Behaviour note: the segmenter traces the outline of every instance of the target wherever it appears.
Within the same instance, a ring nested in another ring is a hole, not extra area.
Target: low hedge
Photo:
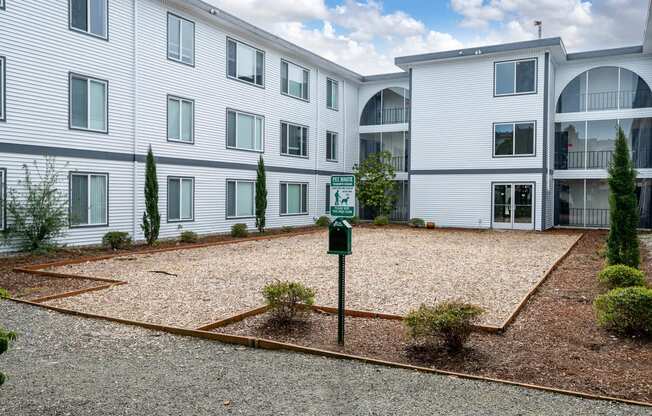
[[[325,216],[320,216],[315,222],[316,225],[320,227],[327,227],[330,225],[331,221],[329,217],[324,215]]]
[[[247,225],[243,223],[237,223],[232,225],[231,230],[231,236],[234,237],[238,238],[243,237],[247,237],[249,233],[248,232]]]
[[[373,225],[378,226],[385,226],[389,224],[389,218],[386,216],[376,216],[373,221]]]
[[[648,336],[652,335],[652,289],[638,286],[638,287],[616,288],[596,298],[594,302],[594,308],[596,312],[598,324],[604,328],[621,334],[630,335],[639,335]]]
[[[115,231],[111,231],[106,233],[103,237],[102,242],[103,247],[111,249],[116,250],[127,248],[132,245],[132,239],[127,232]]]
[[[604,268],[598,275],[598,280],[603,284],[611,288],[622,287],[641,286],[645,286],[646,282],[644,273],[638,269],[628,266],[619,264],[617,265],[611,265]]]

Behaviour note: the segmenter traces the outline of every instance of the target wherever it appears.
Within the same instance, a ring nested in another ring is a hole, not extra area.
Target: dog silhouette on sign
[[[344,198],[340,201],[340,205],[346,205],[348,206],[349,197],[345,198]]]

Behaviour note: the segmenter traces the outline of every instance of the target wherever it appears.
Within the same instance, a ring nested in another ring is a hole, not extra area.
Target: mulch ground
[[[652,342],[631,338],[619,338],[597,327],[592,306],[593,298],[607,290],[597,283],[596,276],[604,261],[600,254],[606,236],[605,232],[589,231],[580,241],[570,254],[547,279],[504,333],[500,334],[477,333],[472,336],[463,352],[451,356],[444,350],[415,345],[407,338],[402,322],[379,319],[347,318],[346,345],[343,349],[336,344],[337,319],[335,315],[318,312],[310,312],[303,321],[283,330],[270,325],[268,314],[255,316],[216,330],[224,333],[252,336],[391,361],[489,377],[652,403]],[[644,267],[648,276],[652,275],[652,259],[644,255]]]

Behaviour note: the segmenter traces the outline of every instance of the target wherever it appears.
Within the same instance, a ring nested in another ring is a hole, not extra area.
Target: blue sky
[[[570,52],[641,44],[649,0],[435,0],[429,1],[389,0],[206,0],[217,6],[282,37],[362,74],[393,72],[399,70],[392,63],[397,56],[532,39],[536,37],[536,30],[533,20],[542,20],[544,37],[560,36]]]

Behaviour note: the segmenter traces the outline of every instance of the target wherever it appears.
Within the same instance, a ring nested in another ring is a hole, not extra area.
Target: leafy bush
[[[1,326],[0,328],[0,355],[4,353],[8,350],[10,342],[15,340],[16,336],[14,332],[4,330]],[[9,298],[9,293],[4,289],[0,288],[0,299]],[[0,387],[5,381],[5,375],[0,371]]]
[[[483,313],[482,309],[474,305],[452,301],[447,301],[432,307],[421,305],[419,309],[409,312],[404,321],[409,333],[412,338],[424,340],[427,343],[434,343],[439,340],[442,341],[449,351],[456,351],[461,349],[473,330],[472,324],[474,320]]]
[[[10,297],[10,293],[5,289],[0,287],[0,299],[6,299]]]
[[[637,287],[616,288],[596,298],[593,305],[597,315],[598,324],[605,328],[621,334],[648,335],[652,335],[652,288]]]
[[[320,227],[327,227],[330,225],[330,221],[331,222],[329,217],[324,215],[325,216],[320,216],[315,222],[316,225]]]
[[[424,228],[425,226],[426,225],[424,220],[420,218],[413,218],[409,221],[409,225],[414,228]]]
[[[244,237],[248,236],[248,234],[247,225],[243,223],[237,223],[232,225],[231,230],[231,236],[234,237]]]
[[[102,244],[105,248],[109,248],[113,250],[117,250],[127,248],[131,246],[132,240],[130,236],[127,232],[116,231],[112,231],[106,233],[103,237]]]
[[[643,272],[630,266],[622,265],[612,265],[604,268],[598,275],[599,281],[611,288],[637,286],[645,286],[645,276]]]
[[[277,282],[267,284],[263,289],[263,296],[266,303],[270,308],[271,313],[275,322],[283,324],[292,321],[302,309],[300,304],[310,305],[314,304],[315,291],[298,282],[282,281],[275,281]]]
[[[427,222],[426,224],[426,228],[429,229],[435,229],[436,226],[434,222]]]
[[[379,226],[385,226],[389,224],[389,218],[386,216],[378,216],[374,218],[373,223],[374,225]]]
[[[186,231],[181,232],[179,240],[182,243],[195,243],[199,240],[198,234],[190,230],[186,230]]]
[[[291,226],[282,226],[281,229],[282,232],[285,233],[289,233],[293,231],[295,229]]]

